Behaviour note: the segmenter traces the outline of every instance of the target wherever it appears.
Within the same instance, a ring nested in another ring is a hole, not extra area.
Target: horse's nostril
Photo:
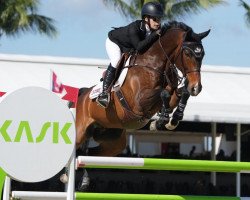
[[[194,87],[193,89],[193,93],[196,94],[198,90],[197,87]]]
[[[200,92],[202,88],[201,84],[199,84],[197,83],[192,89],[192,94],[195,96],[197,96]]]

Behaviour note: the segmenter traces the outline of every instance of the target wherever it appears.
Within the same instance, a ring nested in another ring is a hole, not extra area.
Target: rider
[[[137,20],[124,27],[116,28],[112,30],[108,33],[108,37],[106,41],[106,50],[111,62],[108,67],[105,76],[103,80],[103,92],[98,96],[97,101],[102,107],[107,108],[110,100],[109,88],[115,77],[116,68],[119,61],[121,57],[122,53],[137,51],[139,53],[141,53],[148,49],[161,33],[161,19],[164,14],[163,8],[161,4],[157,2],[149,2],[144,4],[142,8],[141,13],[142,20]]]

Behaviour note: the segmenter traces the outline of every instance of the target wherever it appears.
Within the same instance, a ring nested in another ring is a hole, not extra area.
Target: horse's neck
[[[152,79],[152,85],[150,86],[154,87],[158,84],[161,84],[161,80],[165,70],[169,69],[170,61],[171,59],[175,59],[176,54],[177,55],[183,41],[184,35],[185,32],[183,30],[176,28],[174,28],[169,30],[149,48],[145,53],[132,56],[130,63],[130,65],[136,67],[136,68],[137,69],[132,71],[138,71],[132,75],[138,77],[138,80],[141,80],[149,78]],[[148,76],[151,74],[151,77]],[[153,76],[155,77],[153,79],[152,76]]]
[[[155,41],[152,45],[147,51],[142,54],[139,54],[134,57],[136,59],[132,59],[132,64],[134,63],[138,65],[149,66],[158,67],[163,65],[167,60],[168,59],[174,58],[175,54],[179,50],[178,47],[180,47],[183,41],[185,33],[185,31],[179,28],[171,28],[165,32],[165,34]]]
[[[179,28],[172,28],[168,30],[167,30],[165,34],[160,38],[162,48],[164,49],[165,55],[169,57],[170,58],[176,56],[175,54],[178,54],[177,50],[178,51],[179,51],[181,47],[185,37],[186,32],[183,30]]]

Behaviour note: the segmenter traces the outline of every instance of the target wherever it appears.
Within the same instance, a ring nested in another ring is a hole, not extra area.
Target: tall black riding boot
[[[107,108],[110,100],[110,95],[109,90],[108,90],[115,77],[116,68],[112,67],[111,63],[110,65],[109,65],[104,78],[103,83],[103,91],[98,97],[96,101],[100,104],[98,105],[100,105],[105,108]]]

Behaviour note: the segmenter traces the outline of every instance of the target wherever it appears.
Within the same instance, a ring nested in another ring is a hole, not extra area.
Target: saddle
[[[124,53],[121,58],[117,65],[116,71],[115,73],[115,77],[109,88],[109,92],[112,91],[117,91],[117,89],[121,87],[124,81],[129,67],[133,66],[128,63],[134,63],[130,61],[135,59],[133,58],[136,56],[130,56],[132,55],[128,53]],[[101,86],[103,85],[102,82],[106,72],[106,69],[103,73],[99,83],[92,88],[90,95],[89,94],[90,99],[94,99],[98,97],[98,96],[102,91],[103,87]]]
[[[121,58],[117,66],[117,68],[114,81],[113,82],[111,85],[111,87],[113,86],[113,88],[113,89],[121,104],[123,108],[124,112],[124,117],[122,121],[124,123],[132,119],[137,120],[143,121],[144,120],[143,117],[136,114],[132,111],[121,90],[120,89],[120,88],[122,85],[123,84],[113,85],[113,83],[119,82],[118,80],[123,71],[125,71],[124,69],[126,68],[133,67],[136,59],[137,53],[123,53]],[[125,74],[123,82],[126,76]],[[127,71],[126,69],[126,73],[127,75]],[[121,78],[122,80],[122,77]]]
[[[113,81],[110,86],[110,90],[114,84],[118,79],[123,69],[127,63],[125,63],[129,60],[128,59],[133,55],[129,53],[123,53],[120,60],[119,61],[116,68],[115,77]],[[103,73],[102,77],[100,81],[103,81],[106,71],[106,69]]]
[[[124,123],[129,120],[134,119],[138,120],[142,120],[142,116],[139,116],[134,113],[133,113],[122,92],[120,89],[123,84],[124,81],[128,70],[128,68],[133,67],[135,62],[136,56],[136,54],[127,53],[123,53],[121,58],[117,65],[114,81],[110,84],[109,91],[114,91],[120,102],[124,110],[124,116],[123,123]],[[95,99],[102,91],[102,82],[100,82],[100,83],[93,87],[93,88],[89,96],[91,100],[92,99]],[[103,76],[100,81],[102,81],[106,71],[104,71]]]

